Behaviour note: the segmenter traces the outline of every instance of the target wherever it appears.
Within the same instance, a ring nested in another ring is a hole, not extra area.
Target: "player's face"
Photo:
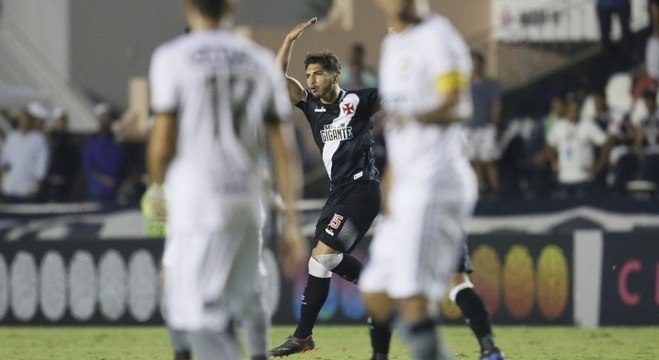
[[[377,0],[378,4],[383,10],[386,13],[387,17],[392,18],[398,20],[404,20],[411,19],[416,17],[416,0]]]
[[[331,73],[325,70],[322,65],[312,63],[307,66],[305,74],[306,82],[308,88],[310,92],[314,97],[321,98],[331,92],[333,86],[338,83],[338,74]]]

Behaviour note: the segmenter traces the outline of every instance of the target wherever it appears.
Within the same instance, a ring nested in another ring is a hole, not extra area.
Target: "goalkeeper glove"
[[[146,234],[148,237],[161,238],[166,235],[166,222],[167,210],[164,186],[157,184],[151,184],[141,198],[141,210],[146,222]]]

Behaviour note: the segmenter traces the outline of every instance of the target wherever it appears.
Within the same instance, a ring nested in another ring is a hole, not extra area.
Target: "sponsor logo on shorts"
[[[363,171],[361,171],[357,173],[353,176],[353,180],[355,180],[361,178],[363,175]]]

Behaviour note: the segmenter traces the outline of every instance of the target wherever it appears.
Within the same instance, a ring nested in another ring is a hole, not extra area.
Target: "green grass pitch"
[[[166,330],[162,327],[0,327],[0,359],[7,360],[124,360],[172,360]],[[610,327],[594,329],[582,329],[571,327],[495,326],[497,341],[509,360],[522,359],[545,360],[562,359],[659,359],[659,327]],[[366,326],[337,326],[319,325],[314,332],[317,350],[288,358],[304,360],[335,360],[352,359],[367,360],[371,354]],[[446,326],[441,331],[446,345],[455,355],[457,359],[478,359],[477,343],[466,326]],[[394,338],[390,359],[395,360],[411,359],[409,354],[399,338]],[[279,344],[293,331],[291,326],[275,326],[272,331],[272,344]]]

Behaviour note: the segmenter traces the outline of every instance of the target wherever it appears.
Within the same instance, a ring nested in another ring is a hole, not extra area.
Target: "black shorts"
[[[470,257],[467,243],[465,238],[463,242],[463,247],[459,256],[458,262],[456,270],[458,272],[463,272],[469,274],[473,273],[473,267],[472,262]]]
[[[381,204],[381,189],[379,181],[360,181],[347,184],[331,192],[328,199],[322,209],[315,231],[314,240],[322,242],[336,250],[343,252],[351,252],[366,233],[380,210]]]

